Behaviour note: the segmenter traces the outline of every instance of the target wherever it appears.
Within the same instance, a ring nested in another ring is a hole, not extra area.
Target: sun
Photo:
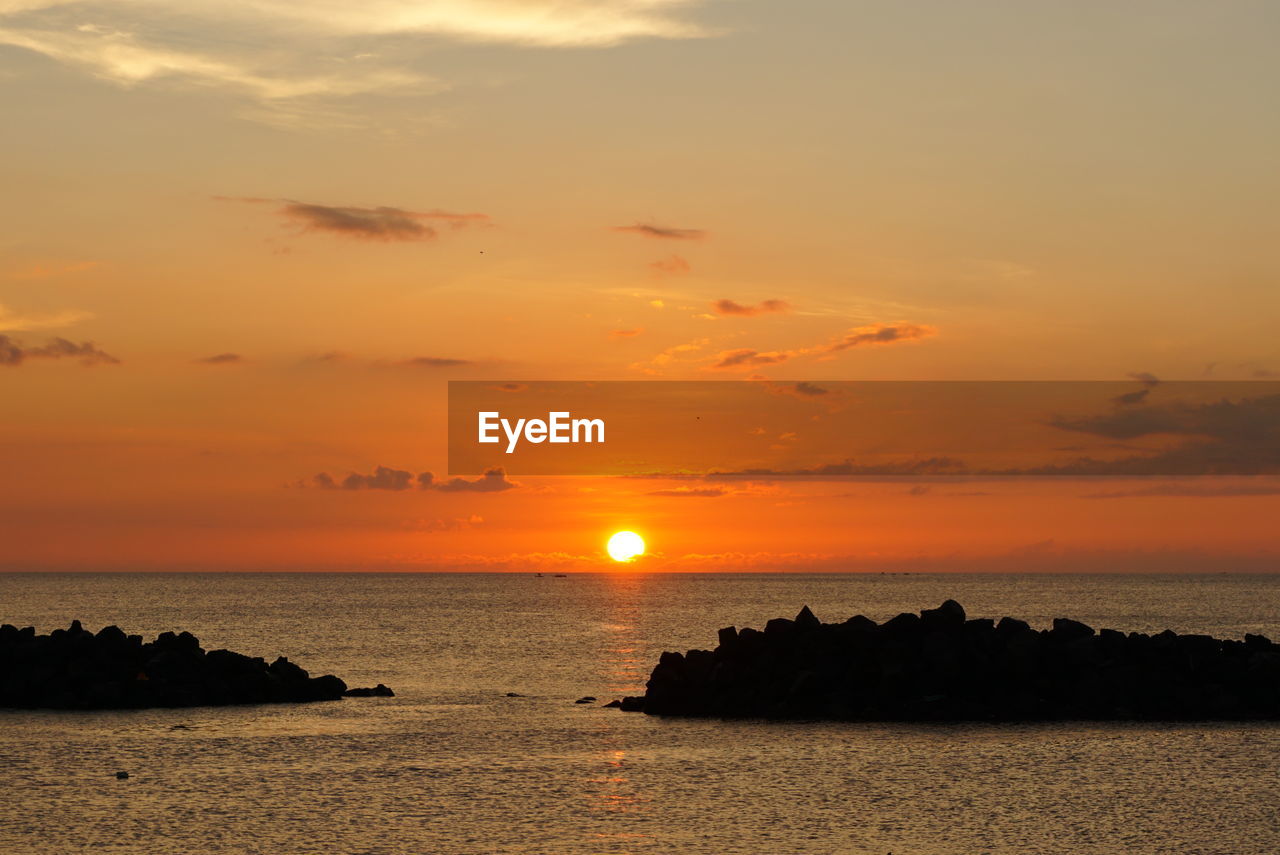
[[[630,531],[620,531],[611,536],[607,545],[607,551],[612,559],[619,562],[628,562],[639,556],[643,555],[645,550],[645,543],[639,535]]]

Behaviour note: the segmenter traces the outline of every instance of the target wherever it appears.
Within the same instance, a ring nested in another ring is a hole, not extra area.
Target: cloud
[[[643,328],[636,328],[634,329],[617,329],[610,331],[609,335],[614,338],[632,338],[638,336],[644,332]]]
[[[871,345],[883,345],[920,339],[936,335],[936,328],[926,325],[906,323],[884,324],[879,323],[855,328],[827,344],[816,349],[820,353],[833,353],[856,347]]]
[[[439,41],[549,48],[608,47],[643,38],[686,39],[714,34],[680,13],[698,0],[371,0],[358,4],[321,0],[182,0],[10,0],[0,3],[0,43],[29,50],[118,86],[163,85],[190,91],[222,90],[248,99],[261,109],[246,116],[289,124],[316,121],[339,126],[362,120],[343,99],[362,94],[433,94],[448,88],[446,83],[415,68]]]
[[[767,365],[779,364],[797,357],[816,355],[822,358],[830,358],[835,354],[848,349],[865,346],[879,346],[912,341],[936,335],[936,330],[933,326],[905,323],[875,324],[854,328],[823,345],[791,350],[762,352],[748,348],[742,348],[724,351],[717,355],[709,367],[714,370],[747,369]]]
[[[1130,406],[1144,403],[1150,392],[1150,388],[1145,388],[1134,392],[1124,393],[1116,396],[1111,399],[1113,403],[1122,406]]]
[[[688,274],[692,268],[690,262],[678,255],[672,254],[665,258],[650,263],[649,267],[659,275],[672,276]]]
[[[278,212],[284,217],[300,226],[303,232],[325,232],[356,239],[387,242],[396,241],[428,241],[437,237],[438,231],[434,224],[442,224],[452,229],[458,229],[473,225],[487,225],[490,219],[484,214],[460,214],[442,211],[417,212],[386,206],[371,208],[326,205],[287,201]]]
[[[423,519],[415,521],[411,526],[414,530],[429,532],[456,531],[471,528],[484,522],[484,518],[474,513],[467,517],[432,519]]]
[[[398,492],[414,489],[452,493],[461,492],[500,492],[516,488],[520,485],[507,479],[504,469],[498,468],[487,470],[482,476],[470,480],[459,477],[438,481],[432,472],[426,471],[415,474],[407,470],[399,470],[379,465],[369,474],[352,472],[340,480],[325,472],[318,473],[308,481],[299,482],[297,486],[331,490],[378,490]]]
[[[500,492],[516,488],[520,485],[507,479],[505,472],[502,468],[494,468],[485,471],[482,476],[472,480],[456,477],[442,481],[437,480],[430,472],[420,473],[417,477],[419,488],[447,492]]]
[[[1097,460],[1086,456],[1067,464],[1023,470],[1011,474],[1083,475],[1246,475],[1273,474],[1280,471],[1280,394],[1202,403],[1175,402],[1160,406],[1151,405],[1114,410],[1102,415],[1071,418],[1057,417],[1046,422],[1058,429],[1121,441],[1160,437],[1178,437],[1184,440],[1180,445],[1150,454],[1135,455],[1115,460]]]
[[[29,281],[47,279],[78,272],[82,272],[99,266],[102,262],[94,261],[81,261],[77,262],[59,262],[37,263],[6,274],[8,279]]]
[[[412,367],[438,368],[463,366],[473,364],[470,360],[451,358],[424,356],[420,356],[399,361],[395,364],[403,366]]]
[[[80,311],[70,310],[46,314],[39,313],[31,314],[17,314],[0,303],[0,330],[16,332],[58,328],[72,325],[80,321],[91,318],[92,314]]]
[[[641,362],[633,363],[630,367],[635,370],[641,371],[647,374],[655,374],[660,373],[661,369],[678,361],[686,354],[697,352],[709,344],[709,339],[704,338],[695,341],[676,345],[666,348],[647,362]]]
[[[636,234],[647,238],[674,240],[700,240],[708,236],[708,232],[702,229],[678,228],[649,224],[637,223],[632,225],[612,227],[614,231]]]
[[[670,480],[728,481],[751,481],[783,479],[798,481],[842,480],[853,477],[887,477],[891,478],[933,476],[955,476],[968,474],[963,461],[946,455],[866,464],[861,464],[849,459],[834,463],[788,469],[756,468],[723,471],[715,470],[702,473],[658,472],[620,476],[624,478]]]
[[[725,369],[748,368],[764,365],[778,364],[786,361],[797,355],[800,351],[781,351],[761,352],[747,348],[740,348],[721,352],[715,357],[715,361],[710,367],[714,369]]]
[[[664,497],[681,497],[712,498],[727,495],[729,491],[719,488],[698,488],[678,487],[678,488],[650,491],[645,495]]]
[[[83,365],[110,364],[119,364],[120,360],[102,350],[92,342],[82,342],[78,344],[63,338],[53,338],[43,347],[27,347],[6,335],[0,335],[0,366],[16,367],[28,359],[78,359]]]
[[[234,353],[220,353],[215,355],[196,359],[192,361],[200,364],[219,365],[237,364],[244,361],[241,355]]]
[[[1138,497],[1236,497],[1275,496],[1280,495],[1280,484],[1245,485],[1237,484],[1204,486],[1200,485],[1168,484],[1152,487],[1085,494],[1082,498],[1097,499],[1108,499]]]
[[[823,396],[830,394],[830,390],[806,381],[801,381],[794,384],[792,388],[795,394],[802,396],[809,397]]]
[[[1152,390],[1161,383],[1157,376],[1149,372],[1130,372],[1128,376],[1142,384],[1146,388],[1115,396],[1111,399],[1112,403],[1118,406],[1135,406],[1146,402]]]
[[[756,305],[743,305],[728,299],[716,300],[712,305],[715,312],[723,315],[746,316],[754,316],[769,313],[786,313],[792,310],[790,305],[783,300],[773,299],[766,300]]]

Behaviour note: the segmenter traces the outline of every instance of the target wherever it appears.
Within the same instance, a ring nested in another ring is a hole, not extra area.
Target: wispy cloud
[[[478,213],[459,213],[439,210],[415,211],[388,206],[368,207],[328,205],[283,199],[278,200],[255,197],[237,197],[217,196],[219,201],[235,201],[253,204],[279,204],[278,214],[303,232],[324,232],[355,239],[386,242],[399,241],[430,241],[438,236],[440,226],[455,230],[473,226],[490,226],[489,216]]]
[[[684,228],[679,228],[650,224],[637,223],[630,225],[613,227],[614,231],[634,234],[649,238],[671,240],[701,240],[707,236],[708,232],[702,229]]]
[[[816,356],[820,359],[831,358],[839,352],[853,348],[867,346],[880,346],[919,340],[936,334],[936,329],[930,326],[906,323],[874,324],[854,328],[824,344],[812,347],[775,351],[759,351],[748,347],[722,351],[716,356],[709,367],[716,370],[730,370],[747,369],[779,364],[801,356]]]
[[[45,345],[38,347],[28,347],[6,335],[0,335],[0,366],[16,367],[31,359],[77,359],[84,365],[109,364],[118,364],[120,360],[102,350],[91,341],[76,343],[63,338],[53,338]]]
[[[1096,499],[1108,499],[1142,497],[1170,497],[1227,498],[1269,496],[1280,496],[1280,482],[1259,484],[1226,484],[1212,485],[1166,484],[1157,486],[1100,492],[1085,494],[1083,498]]]
[[[935,335],[937,331],[933,326],[908,323],[885,324],[881,323],[857,327],[842,335],[827,344],[815,349],[820,353],[834,353],[856,347],[868,345],[884,345],[921,339]]]
[[[309,106],[322,115],[340,99],[368,93],[432,93],[448,88],[444,82],[415,68],[420,51],[405,49],[416,38],[548,48],[607,47],[642,38],[685,39],[712,35],[680,12],[700,4],[694,0],[372,0],[355,5],[327,0],[120,0],[8,0],[0,4],[0,43],[27,49],[120,86],[162,83],[194,90],[216,88],[240,94],[273,112],[298,120]]]
[[[700,488],[679,487],[675,488],[650,491],[645,495],[661,497],[686,498],[714,498],[727,495],[730,491],[720,488]]]
[[[657,274],[663,276],[677,276],[689,273],[692,267],[689,261],[679,255],[674,254],[650,263],[650,268]]]
[[[74,262],[44,262],[36,263],[17,269],[5,274],[8,279],[23,281],[43,280],[85,271],[98,267],[102,263],[95,261],[78,261]]]
[[[637,370],[647,374],[655,374],[679,361],[689,354],[699,352],[709,344],[709,339],[704,338],[694,341],[675,345],[667,348],[657,354],[647,362],[637,362],[630,366],[633,370]]]
[[[472,364],[470,360],[454,358],[426,356],[419,356],[397,361],[397,365],[409,367],[432,368],[458,367]]]
[[[714,369],[730,369],[749,368],[782,363],[801,353],[803,351],[777,351],[761,352],[748,348],[739,348],[720,352],[710,367]]]
[[[221,353],[193,360],[195,362],[200,364],[215,365],[224,365],[239,364],[244,361],[243,357],[237,353]]]
[[[18,332],[66,327],[92,317],[91,313],[74,310],[67,310],[49,313],[18,313],[0,303],[0,330]]]
[[[786,313],[791,311],[791,306],[785,301],[777,299],[769,299],[755,305],[744,305],[728,299],[722,299],[711,303],[715,312],[722,315],[743,316],[753,316],[771,313]]]
[[[633,338],[639,336],[644,332],[643,328],[634,328],[632,329],[619,329],[611,330],[609,334],[611,338]]]

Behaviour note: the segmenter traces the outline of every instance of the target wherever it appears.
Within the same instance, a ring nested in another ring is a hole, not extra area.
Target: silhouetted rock
[[[32,627],[0,626],[0,707],[75,709],[95,709],[202,706],[235,704],[290,703],[335,700],[344,696],[393,695],[386,686],[348,692],[345,682],[333,675],[313,677],[283,656],[268,665],[264,659],[224,650],[203,651],[198,639],[189,632],[163,632],[150,644],[114,626],[103,627],[96,635],[85,630],[79,621],[73,621],[68,629],[59,629],[40,637]]]
[[[352,688],[344,691],[344,696],[349,697],[394,697],[395,693],[388,687],[380,683],[373,687]]]
[[[1280,719],[1280,648],[1261,635],[1247,635],[1242,642],[1166,631],[1153,636],[1092,627],[1066,618],[1055,619],[1051,629],[1038,631],[1017,618],[969,619],[959,604],[949,599],[936,609],[901,614],[880,625],[861,615],[838,624],[822,624],[807,606],[793,619],[770,619],[764,630],[721,628],[715,651],[663,652],[650,677],[644,697],[626,697],[607,706],[659,715],[866,720],[1050,720],[1058,719],[1225,720]]]

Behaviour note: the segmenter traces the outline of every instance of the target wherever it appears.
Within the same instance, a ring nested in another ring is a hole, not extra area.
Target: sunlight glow
[[[643,554],[645,550],[645,543],[639,535],[630,531],[620,531],[611,536],[607,545],[607,551],[612,559],[619,562],[628,562]]]

